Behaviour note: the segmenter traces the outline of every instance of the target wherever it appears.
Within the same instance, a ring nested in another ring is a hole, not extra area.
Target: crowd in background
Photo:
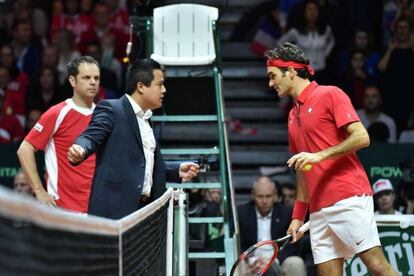
[[[250,49],[259,56],[263,56],[265,50],[272,49],[286,41],[295,43],[302,48],[316,72],[315,80],[320,84],[337,85],[349,95],[366,128],[370,130],[371,140],[375,142],[387,142],[414,143],[414,104],[410,101],[413,88],[410,81],[410,74],[414,61],[414,35],[413,31],[414,1],[408,0],[360,1],[356,0],[312,0],[308,1],[296,0],[285,0],[275,1],[271,0],[261,3],[245,14],[235,29],[231,37],[232,41],[251,41]],[[282,106],[287,103],[282,99]]]
[[[66,73],[66,64],[71,60],[82,55],[89,55],[95,58],[101,64],[101,85],[99,95],[96,100],[119,97],[123,88],[123,83],[126,66],[124,62],[126,45],[130,38],[129,13],[126,8],[126,1],[112,0],[99,1],[89,0],[71,0],[41,1],[19,0],[13,1],[5,0],[0,3],[0,111],[0,143],[11,143],[21,140],[24,136],[34,125],[42,113],[50,107],[71,96],[72,90],[67,80]]]
[[[413,32],[414,4],[412,0],[355,1],[332,0],[269,0],[261,3],[243,16],[229,40],[251,42],[251,50],[261,56],[266,51],[286,41],[294,42],[303,48],[316,72],[316,81],[321,84],[334,84],[342,88],[350,97],[364,124],[369,130],[373,141],[414,143],[414,108],[411,100],[403,100],[410,97],[410,69],[414,62],[414,37]],[[44,110],[72,95],[66,79],[66,63],[79,55],[90,55],[101,63],[102,82],[98,99],[119,97],[123,88],[126,66],[124,62],[126,45],[130,38],[129,15],[131,11],[131,1],[121,0],[57,0],[53,1],[5,0],[0,3],[0,130],[0,143],[11,143],[20,140]]]

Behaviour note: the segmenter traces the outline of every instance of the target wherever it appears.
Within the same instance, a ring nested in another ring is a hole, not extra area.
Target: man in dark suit
[[[241,250],[244,251],[253,245],[260,241],[267,240],[272,240],[280,238],[286,235],[290,222],[291,214],[291,210],[282,203],[277,202],[278,198],[277,189],[275,183],[269,177],[261,176],[255,182],[251,192],[252,200],[249,202],[238,207]],[[297,245],[291,244],[284,249],[278,257],[279,261],[283,263],[284,259],[297,253]]]
[[[178,182],[180,177],[187,180],[197,175],[199,170],[198,165],[193,163],[170,164],[166,165],[163,160],[159,146],[154,136],[149,120],[152,114],[151,110],[161,107],[166,90],[164,86],[164,77],[160,64],[151,59],[145,59],[137,62],[130,67],[127,84],[127,94],[116,100],[104,100],[98,103],[94,111],[92,119],[88,127],[76,140],[69,150],[68,155],[69,162],[76,166],[96,151],[96,166],[89,205],[89,214],[115,219],[122,218],[161,196],[165,190],[166,180],[173,182]]]

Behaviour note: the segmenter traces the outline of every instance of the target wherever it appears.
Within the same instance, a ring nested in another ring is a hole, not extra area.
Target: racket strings
[[[278,252],[277,245],[271,243],[267,243],[256,247],[249,251],[245,256],[240,262],[237,267],[234,275],[242,276],[261,275],[267,267],[271,265],[276,258]]]

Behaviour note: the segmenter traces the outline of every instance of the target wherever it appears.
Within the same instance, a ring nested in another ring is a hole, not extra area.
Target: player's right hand
[[[36,198],[37,198],[39,202],[55,207],[56,205],[56,203],[53,197],[44,190],[40,190],[36,192],[35,191]]]
[[[292,235],[292,243],[294,243],[303,237],[304,233],[298,230],[303,225],[303,221],[296,219],[292,219],[292,220],[288,229],[287,234],[288,234]]]
[[[83,161],[85,154],[85,149],[84,149],[80,146],[76,144],[74,144],[69,148],[68,153],[68,158],[69,162],[73,165],[77,165],[81,163]]]

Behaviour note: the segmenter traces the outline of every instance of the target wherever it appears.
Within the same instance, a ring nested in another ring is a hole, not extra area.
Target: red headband
[[[294,68],[295,69],[302,69],[307,68],[307,69],[312,77],[313,76],[315,72],[312,66],[292,61],[285,61],[281,59],[268,59],[267,62],[267,66],[277,67],[286,68],[290,66]]]

